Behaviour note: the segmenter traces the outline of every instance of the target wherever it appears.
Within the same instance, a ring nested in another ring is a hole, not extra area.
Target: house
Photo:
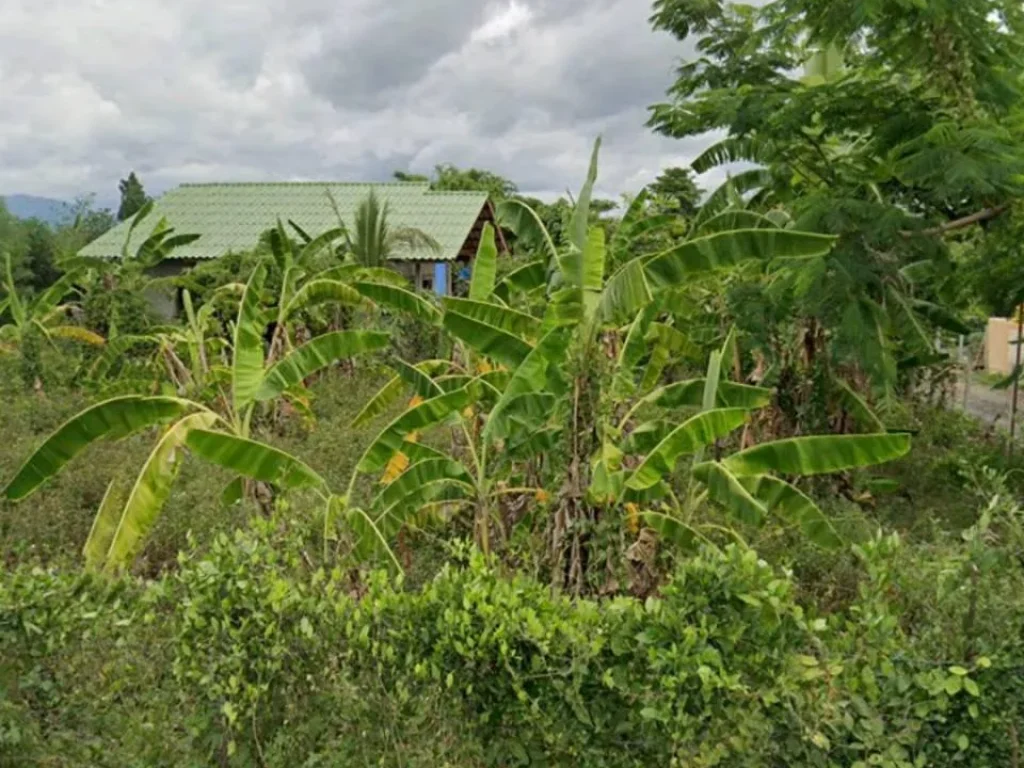
[[[1017,358],[1018,325],[1016,319],[992,317],[988,320],[985,337],[985,370],[990,373],[1009,375],[1014,369]]]
[[[269,183],[208,183],[180,185],[158,199],[150,216],[132,234],[128,252],[133,252],[163,216],[178,234],[199,234],[199,240],[177,249],[156,269],[156,276],[172,276],[201,261],[256,247],[260,235],[278,222],[294,222],[312,237],[338,226],[338,216],[350,230],[357,207],[373,189],[382,203],[388,203],[390,226],[420,228],[440,244],[440,251],[425,250],[398,252],[393,266],[422,289],[445,295],[452,293],[454,273],[474,258],[485,222],[494,222],[494,210],[485,192],[439,192],[430,190],[428,183],[408,182],[375,183],[277,182]],[[80,256],[99,258],[119,258],[131,223],[123,222],[81,250]],[[175,314],[173,301],[165,297],[158,309],[165,314]]]

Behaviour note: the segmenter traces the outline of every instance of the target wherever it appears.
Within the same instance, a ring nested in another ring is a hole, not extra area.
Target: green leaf
[[[662,408],[702,407],[706,378],[676,382],[653,391],[644,399]],[[726,381],[720,381],[716,392],[716,407],[758,409],[770,404],[774,390]]]
[[[594,144],[588,170],[588,174],[577,199],[569,224],[568,231],[570,242],[580,252],[586,251],[587,246],[591,203],[598,172],[598,162],[602,141],[601,137],[597,137]],[[586,289],[587,285],[583,283],[576,283],[577,286]],[[598,282],[603,276],[603,265],[601,274],[598,278]]]
[[[704,538],[693,528],[677,518],[656,512],[648,511],[642,513],[642,517],[646,525],[654,530],[665,540],[678,547],[686,553],[692,553],[696,551],[700,542]]]
[[[447,361],[424,361],[411,365],[400,359],[395,359],[394,364],[398,376],[411,386],[416,395],[426,399],[442,394],[447,391],[435,380],[426,372],[436,370],[438,365],[447,366]]]
[[[13,277],[12,261],[10,253],[5,252],[5,288],[7,295],[8,308],[15,323],[19,327],[24,325],[26,320],[26,310],[22,302]]]
[[[907,299],[898,291],[890,286],[886,289],[887,305],[894,323],[907,343],[913,349],[919,352],[930,353],[934,351],[934,345],[929,334],[921,324],[918,318],[911,308]]]
[[[843,546],[843,541],[821,509],[808,497],[792,485],[782,480],[766,475],[741,478],[740,483],[765,506],[769,513],[775,514],[792,523],[799,525],[804,535],[815,544],[827,549],[837,549]]]
[[[731,231],[741,229],[778,229],[777,224],[764,215],[752,211],[742,210],[729,210],[713,216],[700,224],[694,230],[695,234],[709,235],[715,233]]]
[[[461,410],[471,403],[471,393],[464,388],[425,401],[403,413],[383,430],[368,447],[357,467],[357,472],[370,473],[383,470],[394,454],[403,449],[406,437],[412,433],[418,432],[443,420],[453,413]]]
[[[241,411],[252,402],[262,383],[265,357],[263,333],[265,328],[264,316],[260,303],[260,294],[265,276],[264,264],[260,264],[253,270],[242,297],[235,329],[232,374],[233,403],[236,411]]]
[[[286,306],[284,312],[284,317],[289,318],[299,311],[308,309],[326,303],[336,303],[346,305],[357,305],[363,303],[364,299],[363,295],[353,287],[341,281],[325,279],[315,279],[307,282],[296,292]]]
[[[349,425],[352,430],[363,426],[387,410],[392,404],[398,400],[405,388],[405,383],[401,377],[395,376],[376,393],[366,404]]]
[[[845,409],[849,412],[860,427],[873,430],[877,432],[884,432],[886,428],[883,422],[864,400],[856,393],[848,383],[841,379],[834,379],[839,391],[839,396]]]
[[[444,328],[473,349],[498,362],[511,367],[517,367],[522,363],[533,348],[528,342],[518,336],[491,324],[454,312],[445,312],[443,323]]]
[[[351,284],[359,293],[376,303],[413,316],[431,323],[436,323],[440,317],[440,311],[431,301],[416,293],[394,285],[375,282],[358,281]]]
[[[222,506],[227,507],[233,506],[241,501],[244,495],[244,478],[240,477],[236,477],[222,490],[220,500]]]
[[[267,372],[254,399],[258,401],[271,400],[315,373],[340,360],[387,347],[391,336],[385,332],[359,331],[338,331],[317,337],[294,350]]]
[[[550,390],[548,371],[552,363],[563,360],[568,342],[568,332],[564,329],[555,329],[542,338],[517,367],[497,402],[489,414],[483,433],[484,443],[507,434],[508,411],[516,397],[535,392]]]
[[[547,269],[543,260],[536,260],[528,263],[508,273],[499,283],[498,287],[505,286],[505,291],[514,290],[526,293],[539,289],[546,284],[547,274]]]
[[[693,476],[707,486],[709,498],[726,508],[737,518],[747,524],[760,525],[767,514],[767,510],[741,483],[725,466],[717,462],[705,462],[694,467]]]
[[[691,275],[736,265],[751,259],[766,261],[778,258],[803,258],[820,256],[829,253],[836,239],[831,236],[777,229],[748,229],[718,233],[692,240],[648,259],[644,267],[649,282],[657,288],[669,288],[684,284]]]
[[[616,323],[628,318],[632,318],[652,301],[652,294],[645,275],[644,265],[641,259],[633,259],[617,270],[607,281],[602,292],[597,312],[598,319],[605,323]]]
[[[971,328],[958,318],[955,314],[944,307],[925,300],[913,299],[911,305],[914,311],[925,318],[934,326],[959,335],[968,335],[972,332]]]
[[[34,452],[4,490],[5,497],[11,501],[25,498],[47,480],[58,473],[64,466],[95,441],[106,438],[120,439],[152,425],[178,417],[194,405],[186,401],[175,398],[132,396],[111,399],[86,409],[65,423]]]
[[[93,379],[104,378],[115,363],[123,359],[124,355],[133,347],[147,345],[154,345],[158,343],[158,339],[154,336],[136,335],[121,335],[108,341],[101,353],[89,370],[89,377]]]
[[[741,477],[775,472],[793,475],[809,475],[824,474],[880,464],[903,456],[910,450],[910,436],[905,434],[870,434],[866,435],[827,435],[792,438],[756,446],[728,457],[723,463],[729,470]]]
[[[186,441],[187,446],[203,459],[241,475],[285,489],[315,488],[326,489],[326,481],[303,462],[289,454],[259,442],[223,433],[199,429],[189,430]]]
[[[396,271],[386,267],[368,267],[358,264],[344,264],[321,271],[312,276],[312,280],[328,280],[349,283],[356,281],[392,285],[399,287],[408,287],[408,281]]]
[[[521,338],[535,338],[539,335],[541,321],[533,316],[496,304],[466,299],[450,297],[443,299],[443,304],[447,312],[453,312],[507,332]]]
[[[705,411],[689,419],[669,433],[646,457],[633,473],[627,483],[628,487],[635,490],[644,490],[655,485],[674,471],[676,462],[680,456],[694,453],[701,448],[728,434],[743,424],[749,418],[747,409],[720,409]]]
[[[342,227],[335,227],[324,232],[312,240],[308,239],[308,235],[299,230],[300,235],[305,240],[305,244],[299,254],[298,260],[299,264],[305,264],[320,254],[324,249],[328,248],[331,244],[345,236],[346,230]],[[289,220],[289,224],[298,229],[294,223]]]
[[[546,253],[547,258],[553,260],[557,259],[557,250],[551,235],[537,213],[526,203],[516,198],[499,203],[496,210],[498,221],[500,225],[512,231],[520,242],[528,248],[533,247],[542,248]]]
[[[495,231],[493,225],[489,222],[485,222],[483,229],[476,257],[473,264],[471,280],[469,290],[469,299],[482,302],[487,300],[494,290],[497,267],[498,250],[495,241]]]
[[[81,276],[81,271],[74,271],[66,274],[44,291],[34,303],[32,312],[35,317],[42,318],[52,312],[68,294],[74,290],[74,284]]]
[[[126,501],[104,560],[104,568],[109,572],[128,566],[155,523],[165,504],[184,457],[183,444],[191,429],[207,429],[217,421],[216,415],[208,411],[187,416],[169,428],[156,445],[144,464]]]

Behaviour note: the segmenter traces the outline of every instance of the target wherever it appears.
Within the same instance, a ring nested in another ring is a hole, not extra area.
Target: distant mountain
[[[67,215],[69,205],[66,202],[54,199],[27,195],[8,195],[2,197],[7,209],[15,216],[23,219],[36,218],[49,223],[57,223]]]

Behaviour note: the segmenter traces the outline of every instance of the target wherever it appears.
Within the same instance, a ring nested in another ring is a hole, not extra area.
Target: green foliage
[[[133,170],[127,178],[119,181],[120,202],[117,214],[117,221],[125,221],[136,215],[151,199],[145,193],[143,186]]]
[[[479,765],[580,764],[611,767],[680,764],[699,766],[856,765],[968,765],[986,768],[1010,764],[1020,710],[1018,657],[1024,614],[1011,597],[1022,577],[1004,507],[988,528],[930,550],[914,549],[894,537],[875,538],[856,549],[857,588],[850,605],[828,617],[799,602],[793,576],[774,569],[744,547],[705,548],[675,569],[657,598],[571,601],[528,577],[502,575],[481,555],[455,545],[450,563],[419,589],[373,574],[354,594],[346,576],[308,566],[306,526],[298,517],[279,516],[181,555],[178,570],[148,587],[26,570],[6,574],[0,585],[0,650],[17,681],[0,706],[0,756],[99,764],[246,764],[351,765]],[[962,589],[961,575],[979,566],[977,589]],[[960,630],[967,615],[977,616],[967,635]],[[907,627],[898,620],[910,612],[917,618]]]

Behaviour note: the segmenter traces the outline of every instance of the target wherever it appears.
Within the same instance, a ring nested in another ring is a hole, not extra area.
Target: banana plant
[[[20,297],[14,281],[10,254],[5,254],[3,285],[5,294],[0,301],[0,317],[9,316],[11,321],[0,326],[0,352],[20,353],[23,363],[23,372],[27,384],[32,385],[39,375],[38,342],[40,338],[49,341],[58,338],[68,339],[95,346],[101,346],[106,342],[103,337],[85,328],[69,322],[73,306],[61,302],[76,289],[75,284],[82,274],[78,271],[68,272],[38,296],[31,298]]]
[[[408,390],[414,395],[408,406],[376,435],[355,467],[341,505],[358,519],[372,521],[374,531],[393,537],[402,525],[438,509],[451,515],[468,513],[477,542],[484,551],[490,551],[491,530],[504,498],[528,496],[542,498],[547,494],[538,484],[528,482],[515,467],[551,445],[552,431],[545,428],[554,394],[522,392],[523,381],[498,368],[471,375],[452,362],[428,361],[413,366],[396,360],[396,376],[367,405],[356,421],[361,424],[383,412],[388,405]],[[424,444],[421,440],[430,430],[447,426],[457,435],[448,451]],[[357,503],[358,480],[367,477],[378,478],[377,489],[364,506]],[[498,409],[509,417],[498,431],[494,414]],[[553,334],[543,348],[560,340]],[[500,442],[502,451],[492,450]]]
[[[542,243],[544,256],[541,266],[533,265],[513,283],[493,284],[487,271],[480,286],[471,286],[470,299],[445,298],[442,325],[456,338],[492,364],[512,370],[516,397],[549,389],[553,379],[564,396],[555,397],[547,412],[564,449],[566,477],[560,488],[553,543],[553,558],[572,551],[571,581],[581,584],[579,525],[595,512],[588,498],[592,482],[608,472],[607,462],[615,463],[613,436],[606,436],[604,412],[621,407],[622,386],[606,386],[608,381],[626,381],[633,375],[633,365],[646,360],[648,369],[640,390],[656,385],[666,364],[687,347],[686,331],[661,318],[659,303],[674,290],[694,278],[750,262],[818,258],[829,252],[835,238],[773,227],[751,227],[713,231],[650,254],[633,254],[631,233],[637,237],[645,231],[632,221],[613,241],[614,258],[610,259],[603,228],[590,226],[590,205],[596,178],[600,140],[595,145],[587,177],[568,225],[566,242],[558,246],[535,212],[518,200],[502,209],[503,221],[532,242]],[[537,317],[508,306],[515,291],[544,293],[543,313]],[[506,399],[487,419],[487,435],[496,439],[516,407]],[[483,465],[496,445],[485,441]],[[712,421],[711,435],[730,421]],[[657,342],[653,354],[648,347],[651,341]]]
[[[103,439],[122,439],[153,426],[161,426],[160,436],[133,483],[112,479],[99,509],[84,549],[87,568],[113,572],[130,564],[162,510],[182,462],[190,431],[218,429],[240,440],[248,440],[255,410],[301,385],[304,379],[339,360],[386,347],[390,337],[386,333],[371,331],[340,331],[319,336],[296,348],[273,365],[266,365],[264,337],[268,315],[260,300],[266,269],[262,264],[255,269],[243,291],[234,327],[230,374],[213,404],[178,397],[130,395],[107,400],[84,410],[64,424],[33,453],[2,492],[9,501],[24,500],[92,444]],[[242,480],[235,480],[225,492],[225,500],[241,496]]]
[[[631,428],[629,438],[619,450],[621,456],[632,450],[643,452],[642,461],[628,472],[618,466],[611,483],[629,504],[663,501],[662,510],[642,513],[646,522],[669,540],[689,546],[704,538],[699,509],[707,500],[719,505],[744,524],[763,525],[772,517],[799,528],[808,539],[824,548],[838,548],[843,542],[830,520],[812,499],[785,478],[830,474],[878,465],[902,457],[910,450],[910,435],[895,433],[805,436],[750,446],[729,456],[705,460],[705,449],[747,423],[750,413],[768,405],[772,391],[729,382],[722,377],[723,362],[729,358],[734,338],[730,333],[723,348],[712,353],[704,381],[669,384],[646,395],[644,403],[670,409],[693,407],[697,411],[679,424],[657,420]],[[685,504],[673,495],[670,482],[680,457],[691,456],[689,493]],[[646,495],[643,502],[636,498],[637,493]],[[717,428],[706,428],[709,419]]]
[[[321,261],[318,257],[325,253],[334,254],[341,244],[348,241],[348,232],[339,222],[339,226],[312,238],[294,224],[292,225],[304,242],[297,251],[280,222],[270,233],[270,249],[280,277],[280,285],[272,303],[275,308],[274,330],[267,358],[272,361],[293,349],[295,324],[300,316],[326,304],[351,307],[381,305],[404,312],[431,322],[438,322],[439,311],[428,299],[408,289],[406,280],[395,271],[383,266],[367,266],[353,261],[333,265],[325,269],[318,269]]]

